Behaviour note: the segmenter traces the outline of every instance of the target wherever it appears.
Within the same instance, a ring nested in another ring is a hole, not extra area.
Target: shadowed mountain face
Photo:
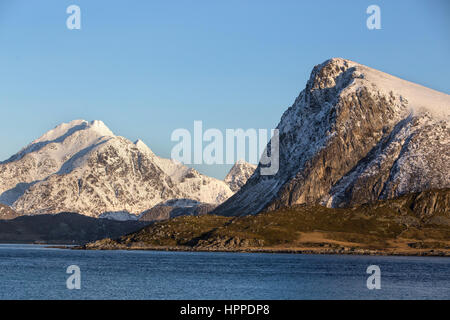
[[[279,124],[280,171],[272,176],[262,176],[258,167],[255,173],[237,193],[216,209],[213,213],[223,215],[240,215],[255,214],[263,210],[269,210],[301,204],[319,204],[331,207],[347,207],[382,199],[389,199],[410,193],[433,189],[450,188],[450,129],[448,123],[450,116],[450,96],[409,82],[345,59],[332,59],[315,67],[307,84],[294,103],[283,115]]]
[[[119,222],[106,219],[100,219],[88,217],[73,213],[59,213],[61,214],[26,216],[22,216],[9,220],[0,220],[0,242],[6,243],[17,242],[31,242],[60,243],[67,244],[74,243],[78,244],[96,240],[108,237],[118,237],[138,230],[149,224],[144,222],[132,221]]]
[[[139,221],[159,221],[186,215],[194,216],[207,214],[213,210],[216,206],[216,205],[204,203],[199,202],[188,199],[179,199],[175,200],[170,200],[164,203],[159,204],[148,210],[142,213],[139,218]]]

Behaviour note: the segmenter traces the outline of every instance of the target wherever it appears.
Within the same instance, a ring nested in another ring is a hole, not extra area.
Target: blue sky
[[[202,120],[204,128],[274,128],[282,115],[303,88],[313,66],[333,57],[347,58],[446,93],[450,93],[450,70],[449,63],[450,41],[450,1],[421,1],[362,1],[298,1],[231,0],[223,1],[158,1],[42,0],[38,1],[0,0],[0,107],[2,119],[0,127],[0,160],[4,160],[37,137],[60,123],[75,119],[102,120],[117,134],[133,140],[140,138],[157,154],[168,157],[175,143],[170,141],[172,130],[179,128],[193,129],[193,120]],[[376,3],[381,9],[382,30],[367,30],[366,25],[366,7]],[[71,3],[81,7],[81,30],[67,30],[66,25],[66,9]],[[201,172],[223,178],[230,166],[225,165],[197,166]]]

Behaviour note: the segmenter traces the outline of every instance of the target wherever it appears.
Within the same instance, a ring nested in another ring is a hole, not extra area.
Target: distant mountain
[[[170,200],[164,203],[159,204],[144,212],[139,216],[139,221],[156,221],[165,220],[176,217],[186,215],[190,215],[194,216],[206,214],[216,208],[216,205],[199,202],[194,200],[186,199],[176,199],[174,200]]]
[[[134,219],[137,215],[154,206],[172,199],[189,199],[204,203],[216,205],[230,197],[233,193],[227,184],[223,181],[202,175],[195,170],[174,161],[158,157],[140,139],[134,143],[125,138],[117,136],[101,121],[76,120],[69,123],[63,123],[36,140],[6,161],[0,163],[0,202],[10,206],[20,214],[43,214],[65,212],[74,212],[93,217],[105,217],[122,220],[129,218]]]
[[[238,160],[235,164],[231,169],[227,175],[224,180],[229,186],[233,192],[237,192],[247,181],[254,172],[256,168],[256,165],[251,164],[242,160]]]
[[[215,209],[218,204],[212,203],[202,202],[190,199],[172,199],[157,205],[143,212],[136,219],[143,221],[156,221],[165,220],[185,215],[190,215],[195,216],[209,213]],[[224,181],[234,193],[239,190],[253,173],[256,168],[256,166],[239,159],[230,170],[224,180]],[[159,158],[160,166],[170,172],[184,173],[185,175],[189,173],[194,177],[200,174],[193,169],[176,169],[176,163],[165,159]],[[187,187],[193,184],[188,182],[193,180],[181,181],[184,179],[177,179],[181,186]],[[199,190],[199,196],[204,195],[205,190]],[[167,164],[169,165],[171,169],[167,169]],[[115,219],[118,220],[117,216]]]
[[[390,199],[407,194],[433,189],[445,189],[450,187],[450,96],[401,79],[348,60],[334,58],[314,67],[306,86],[289,109],[284,113],[278,126],[280,158],[278,173],[272,176],[260,175],[260,166],[240,190],[212,213],[223,215],[244,215],[302,204],[314,205],[318,204],[336,208],[353,206],[384,199]]]

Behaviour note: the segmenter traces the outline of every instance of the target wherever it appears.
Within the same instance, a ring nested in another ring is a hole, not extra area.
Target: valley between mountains
[[[262,164],[255,166],[244,161],[237,161],[224,180],[209,177],[176,161],[159,157],[140,140],[134,142],[116,135],[101,121],[78,120],[58,125],[0,164],[0,242],[77,243],[80,249],[135,249],[360,254],[427,255],[450,256],[450,96],[345,59],[333,58],[314,67],[304,89],[282,116],[277,128],[279,132],[279,171],[273,175],[261,175]]]

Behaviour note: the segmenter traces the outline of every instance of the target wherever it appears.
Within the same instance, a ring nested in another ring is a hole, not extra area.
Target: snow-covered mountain
[[[214,213],[228,215],[254,214],[266,209],[272,209],[299,204],[320,204],[332,207],[341,207],[364,203],[379,199],[390,199],[404,194],[432,189],[450,188],[450,96],[401,79],[348,60],[334,58],[314,67],[306,86],[289,109],[284,113],[278,126],[280,158],[278,174],[271,176],[261,176],[259,166],[255,173],[237,193],[216,209]]]
[[[93,121],[77,120],[69,123],[65,123],[46,133],[6,161],[0,163],[0,202],[10,206],[20,214],[34,214],[68,212],[75,212],[90,216],[126,219],[127,214],[137,215],[154,206],[172,199],[189,199],[216,205],[230,197],[233,193],[224,181],[205,176],[175,161],[158,157],[140,139],[134,143],[125,138],[113,134],[102,121]]]
[[[257,166],[249,163],[243,160],[238,160],[231,169],[227,175],[224,180],[229,186],[233,192],[237,192],[247,181],[254,172]]]

